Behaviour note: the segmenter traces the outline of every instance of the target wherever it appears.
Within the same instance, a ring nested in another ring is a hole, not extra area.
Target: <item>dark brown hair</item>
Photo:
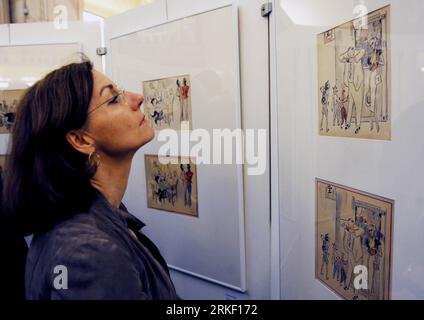
[[[75,150],[66,139],[66,134],[70,131],[82,128],[86,122],[88,109],[93,93],[93,64],[87,60],[79,63],[72,63],[50,73],[27,90],[18,106],[16,119],[13,128],[10,146],[10,154],[7,159],[3,195],[3,203],[5,212],[15,215],[24,235],[44,231],[75,213],[88,210],[95,193],[89,179],[94,175],[95,169],[87,167],[87,156]]]

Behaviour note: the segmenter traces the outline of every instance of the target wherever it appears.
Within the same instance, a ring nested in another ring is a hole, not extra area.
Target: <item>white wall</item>
[[[392,299],[424,298],[424,283],[422,273],[424,269],[424,256],[421,249],[424,238],[422,227],[424,220],[423,200],[424,174],[421,163],[424,156],[421,120],[424,115],[424,62],[424,23],[423,17],[424,5],[423,0],[378,0],[362,1],[370,12],[391,3],[392,79],[392,141],[380,141],[318,136],[317,56],[316,35],[328,29],[353,19],[353,7],[361,1],[345,0],[322,0],[318,2],[307,0],[276,0],[272,39],[276,49],[275,61],[276,72],[273,85],[276,100],[275,111],[278,118],[279,159],[280,247],[281,297],[285,299],[337,299],[336,295],[314,279],[315,269],[315,177],[328,180],[395,200],[393,242]]]
[[[269,170],[263,176],[249,176],[244,172],[244,183],[246,242],[247,279],[247,292],[243,294],[182,273],[172,271],[172,276],[177,288],[178,293],[185,299],[267,299],[270,295],[270,267],[269,263],[270,251],[269,192]],[[253,0],[241,0],[236,2],[239,7],[241,77],[242,107],[242,117],[243,129],[268,129],[268,107],[269,103],[268,90],[268,39],[267,20],[260,16],[260,7],[263,1]],[[106,42],[113,37],[132,32],[170,20],[188,16],[225,5],[232,1],[214,0],[207,1],[187,0],[158,0],[150,4],[118,16],[106,19],[105,26]],[[129,197],[139,195],[129,190]],[[219,261],[210,261],[215,264],[219,267]]]
[[[96,49],[101,46],[101,37],[100,24],[97,22],[69,22],[68,29],[56,29],[53,23],[48,23],[13,24],[9,25],[10,31],[10,45],[48,44],[61,43],[80,43],[84,52],[93,62],[96,68],[102,69],[101,58],[96,54]]]
[[[8,45],[9,43],[9,25],[5,24],[0,24],[0,45]]]

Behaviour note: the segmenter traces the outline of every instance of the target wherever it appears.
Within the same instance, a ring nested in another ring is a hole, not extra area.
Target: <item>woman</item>
[[[19,104],[10,153],[8,160],[4,194],[5,210],[15,213],[18,221],[25,234],[34,234],[27,258],[25,277],[26,295],[28,299],[178,299],[165,262],[155,245],[139,230],[145,225],[128,212],[121,202],[127,185],[132,159],[138,149],[153,139],[154,133],[140,109],[144,97],[133,93],[121,91],[104,75],[94,69],[89,61],[67,65],[52,72],[29,89]]]

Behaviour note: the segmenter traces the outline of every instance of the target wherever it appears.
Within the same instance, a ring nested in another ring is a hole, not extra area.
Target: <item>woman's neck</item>
[[[102,154],[100,157],[99,164],[96,173],[92,179],[91,182],[94,188],[100,192],[112,206],[118,208],[120,205],[127,186],[131,165],[133,155],[129,155],[121,158],[113,158]]]

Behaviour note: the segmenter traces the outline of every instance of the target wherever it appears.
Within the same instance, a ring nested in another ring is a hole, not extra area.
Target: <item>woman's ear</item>
[[[95,144],[93,139],[86,134],[81,130],[72,130],[66,134],[66,139],[74,149],[86,155],[88,155],[93,152],[95,151]]]

